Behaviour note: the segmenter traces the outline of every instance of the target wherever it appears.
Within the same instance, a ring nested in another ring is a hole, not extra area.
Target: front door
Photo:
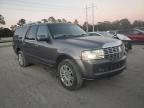
[[[55,56],[53,56],[56,50],[54,48],[52,43],[47,41],[38,41],[36,42],[37,46],[36,49],[36,53],[35,54],[38,59],[43,63],[46,64],[50,64],[51,65],[55,64],[55,62],[53,58]],[[44,37],[49,38],[50,38],[48,27],[47,25],[39,25],[37,33],[37,38],[39,37],[46,38]]]

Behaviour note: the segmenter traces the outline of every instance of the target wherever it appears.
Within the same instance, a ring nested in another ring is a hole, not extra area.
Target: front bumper
[[[116,61],[112,61],[104,59],[105,60],[95,60],[87,61],[77,60],[77,63],[81,71],[82,75],[84,79],[94,79],[104,77],[111,76],[122,72],[126,67],[126,58],[128,57],[124,56],[122,58]]]

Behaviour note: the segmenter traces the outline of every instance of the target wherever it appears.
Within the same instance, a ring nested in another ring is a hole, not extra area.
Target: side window
[[[14,34],[15,36],[22,37],[21,34],[22,28],[17,28]]]
[[[14,34],[16,36],[20,35],[19,34],[19,28],[17,28]]]
[[[48,29],[47,25],[40,25],[38,28],[37,37],[44,38],[48,37]]]
[[[27,36],[26,34],[26,39],[34,40],[35,39],[38,26],[34,25],[36,26],[31,26],[29,30]]]
[[[14,34],[14,36],[17,36],[22,38],[25,37],[26,33],[28,29],[28,26],[23,26],[25,27],[21,27],[17,28]]]

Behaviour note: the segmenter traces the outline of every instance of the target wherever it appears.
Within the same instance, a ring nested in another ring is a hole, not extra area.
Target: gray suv
[[[62,85],[66,88],[70,90],[74,90],[78,88],[82,85],[84,79],[94,79],[107,76],[112,76],[117,74],[121,72],[125,69],[126,65],[126,60],[127,56],[126,55],[124,46],[120,40],[113,39],[107,38],[102,38],[90,36],[88,36],[86,32],[76,25],[72,24],[60,23],[50,24],[44,23],[46,24],[30,24],[19,27],[16,30],[13,37],[13,46],[14,50],[18,57],[19,64],[23,67],[27,66],[32,63],[36,63],[45,65],[53,67],[57,69],[58,77],[59,78]]]

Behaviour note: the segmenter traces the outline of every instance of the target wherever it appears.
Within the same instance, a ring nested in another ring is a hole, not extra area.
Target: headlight
[[[101,48],[100,50],[96,50],[86,51],[82,51],[81,58],[84,60],[89,60],[96,59],[100,59],[104,58],[104,52]]]

